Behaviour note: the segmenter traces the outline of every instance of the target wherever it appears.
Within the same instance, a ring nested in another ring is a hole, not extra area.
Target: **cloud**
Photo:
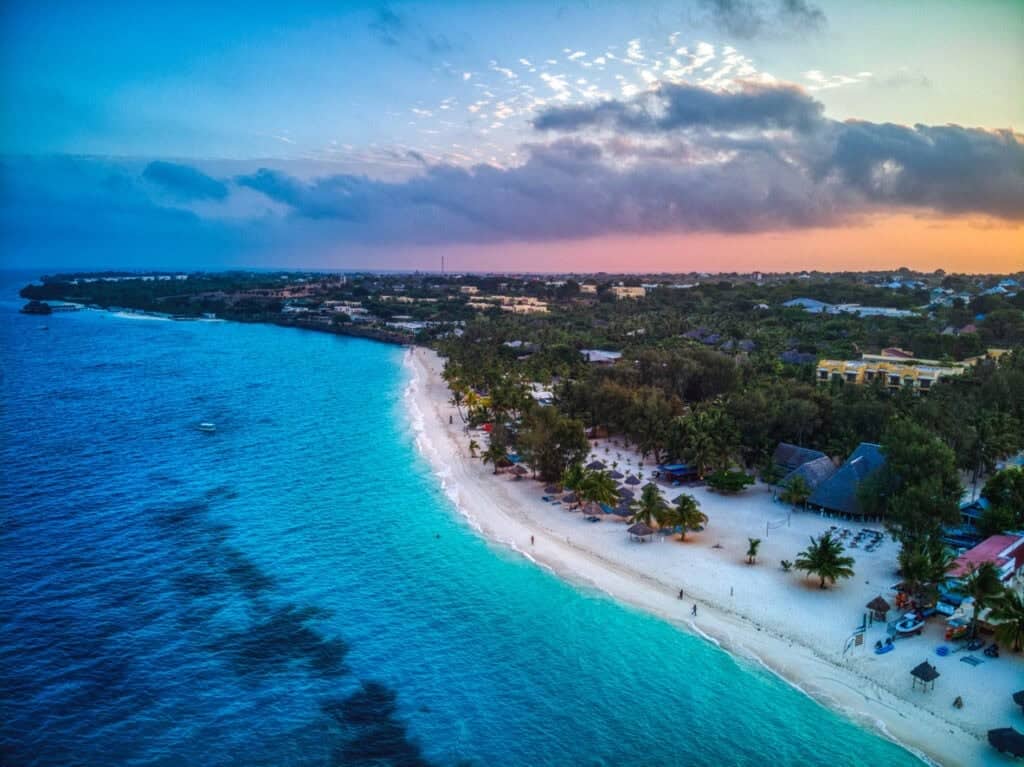
[[[782,0],[779,6],[778,15],[783,25],[791,29],[804,32],[819,32],[826,26],[827,20],[823,10],[804,0]]]
[[[410,43],[423,48],[431,55],[439,55],[448,53],[454,50],[454,45],[444,34],[428,32],[422,25],[415,23],[406,15],[400,15],[387,4],[377,9],[367,27],[372,35],[381,43],[390,47],[399,47],[405,43]]]
[[[325,249],[565,240],[592,236],[694,232],[742,233],[845,225],[875,213],[978,214],[1009,222],[1024,222],[1024,135],[957,126],[902,125],[828,119],[820,103],[793,85],[759,85],[727,91],[689,86],[667,86],[639,97],[541,113],[532,141],[520,147],[518,164],[462,166],[434,160],[405,147],[394,150],[405,171],[388,180],[350,173],[319,175],[295,161],[280,161],[276,167],[213,170],[159,161],[148,164],[80,158],[0,160],[0,185],[6,205],[0,210],[0,240],[23,250],[59,254],[73,242],[76,252],[105,264],[106,254],[187,253],[194,259],[259,252],[312,253]],[[539,128],[558,129],[555,138]]]
[[[839,171],[846,184],[874,203],[934,209],[946,213],[980,212],[1009,219],[1024,220],[1024,138],[1008,130],[989,131],[952,125],[938,126],[916,125],[912,127],[856,121],[839,124],[834,148],[827,162],[828,171]]]
[[[373,19],[368,26],[369,29],[381,43],[391,46],[398,46],[400,37],[406,33],[407,26],[404,20],[388,6],[383,6],[376,11]]]
[[[821,121],[823,106],[796,86],[772,86],[744,81],[736,91],[715,90],[684,83],[663,83],[657,90],[637,96],[630,100],[607,100],[594,105],[549,108],[534,119],[534,127],[541,130],[574,131],[590,127],[601,127],[630,132],[669,131],[682,128],[712,126],[719,130],[747,128],[768,129],[790,129],[806,132],[815,128]]]
[[[142,175],[146,180],[158,186],[180,200],[221,200],[227,197],[228,190],[225,184],[190,166],[172,162],[154,161],[147,165]]]
[[[699,5],[707,12],[710,23],[720,31],[734,38],[748,40],[764,35],[806,34],[820,31],[827,25],[827,18],[822,10],[806,0],[777,0],[773,2],[758,0],[699,0]]]

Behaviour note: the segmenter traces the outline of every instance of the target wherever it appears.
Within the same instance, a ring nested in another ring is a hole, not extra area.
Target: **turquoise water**
[[[418,452],[401,403],[407,380],[400,348],[277,327],[123,319],[97,311],[28,318],[12,299],[0,305],[3,365],[0,610],[0,740],[3,764],[18,765],[761,765],[898,765],[919,763],[910,754],[818,706],[785,684],[662,622],[570,585],[479,537],[457,516]],[[210,436],[194,428],[201,419],[217,423]]]

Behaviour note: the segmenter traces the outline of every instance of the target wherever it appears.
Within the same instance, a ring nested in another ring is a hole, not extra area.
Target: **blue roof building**
[[[885,458],[879,445],[872,443],[861,443],[842,466],[829,478],[821,483],[813,492],[808,501],[808,506],[827,512],[851,516],[863,516],[858,492],[863,482],[873,476],[884,466]]]

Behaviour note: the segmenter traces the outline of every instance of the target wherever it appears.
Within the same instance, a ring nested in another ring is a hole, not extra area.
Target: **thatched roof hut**
[[[988,731],[988,739],[991,745],[1002,753],[1008,754],[1017,757],[1024,756],[1024,734],[1011,727],[995,729]]]
[[[642,522],[637,522],[627,529],[627,531],[632,538],[635,538],[641,541],[645,538],[653,535],[655,531],[648,525]]]
[[[887,601],[883,597],[879,595],[869,602],[866,606],[873,614],[874,620],[884,621],[888,612],[891,607]]]
[[[922,682],[922,689],[929,689],[928,685],[934,686],[934,682],[940,675],[937,669],[927,661],[924,661],[909,672],[914,678],[914,686],[916,687],[918,681]]]

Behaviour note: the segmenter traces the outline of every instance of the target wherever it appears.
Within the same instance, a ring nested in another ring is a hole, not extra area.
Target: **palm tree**
[[[562,486],[569,490],[577,491],[580,487],[585,478],[586,471],[580,463],[575,463],[568,466],[564,471],[562,477]]]
[[[692,495],[682,494],[677,500],[675,506],[669,515],[669,520],[680,527],[680,540],[685,541],[687,530],[695,530],[707,524],[708,516],[700,510],[698,502]]]
[[[582,501],[588,503],[592,502],[607,505],[614,505],[618,500],[618,489],[616,483],[606,471],[587,471],[583,477],[582,481],[577,489],[577,493]]]
[[[471,457],[475,458],[477,454],[477,450],[479,449],[479,443],[474,439],[470,439],[468,445],[468,449]]]
[[[756,558],[758,554],[759,547],[762,541],[758,538],[748,538],[748,549],[746,553],[747,559],[747,563],[752,565],[756,563]]]
[[[586,471],[580,463],[574,463],[566,468],[562,476],[562,484],[565,489],[572,491],[576,494],[576,506],[580,505],[580,490],[586,477]]]
[[[665,518],[666,503],[656,486],[649,484],[643,488],[640,498],[631,505],[632,513],[631,522],[642,522],[650,526],[654,522],[661,523]]]
[[[498,444],[492,442],[484,452],[481,457],[484,463],[491,463],[494,467],[494,474],[498,473],[500,462],[506,458],[506,452],[504,448]]]
[[[898,560],[902,577],[907,590],[913,597],[919,598],[927,591],[933,591],[948,579],[947,574],[953,565],[954,555],[938,540],[930,542],[924,542],[913,545],[906,545],[901,549]]]
[[[1017,652],[1024,648],[1024,600],[1020,592],[1008,588],[998,599],[993,601],[990,617],[995,625],[995,633],[998,641],[1011,646],[1013,651]]]
[[[461,409],[464,399],[464,394],[461,388],[456,385],[453,385],[450,403],[455,406],[459,415],[464,424],[466,420],[466,418]]]
[[[995,564],[991,562],[984,562],[979,565],[973,566],[957,587],[957,593],[973,598],[973,609],[971,623],[971,636],[977,636],[977,624],[980,611],[1001,595],[1004,589]]]
[[[804,477],[800,475],[796,475],[786,483],[779,497],[784,502],[794,506],[803,506],[807,501],[811,493],[811,489]]]
[[[838,579],[851,577],[855,574],[853,569],[854,559],[844,555],[845,548],[839,540],[832,538],[831,533],[827,532],[817,539],[811,537],[809,547],[797,555],[794,565],[798,570],[803,570],[809,574],[817,574],[821,579],[820,588],[825,589],[829,580],[834,584]]]

